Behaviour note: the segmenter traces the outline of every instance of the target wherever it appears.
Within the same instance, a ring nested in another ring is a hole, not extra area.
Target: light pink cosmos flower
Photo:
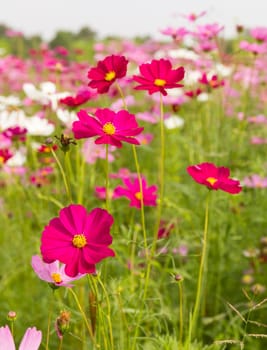
[[[131,182],[131,178],[127,178],[123,179],[123,180],[125,187],[119,186],[115,188],[114,193],[115,193],[117,197],[127,197],[130,201],[130,205],[131,207],[135,207],[139,209],[141,208],[141,201],[143,198],[143,202],[144,206],[155,206],[157,205],[156,201],[157,197],[156,190],[157,192],[157,186],[153,185],[149,187],[147,187],[147,183],[145,178],[143,177],[141,181],[142,181],[142,192],[141,190],[139,180],[138,178],[134,178]]]
[[[132,144],[139,145],[138,140],[134,137],[142,132],[144,128],[138,126],[134,115],[125,110],[119,110],[117,113],[107,108],[102,109],[97,109],[94,116],[89,116],[85,110],[81,110],[77,113],[79,120],[74,122],[72,128],[75,138],[78,139],[88,138],[98,136],[95,141],[96,144],[109,144],[121,148],[122,146],[122,142],[126,142]]]
[[[38,350],[41,343],[42,336],[42,332],[36,329],[36,327],[31,327],[33,328],[28,328],[25,333],[19,346],[18,350]],[[7,325],[3,327],[0,327],[0,349],[3,350],[15,350],[15,343],[11,332],[8,326]]]
[[[242,182],[245,187],[252,188],[266,188],[267,186],[267,179],[266,177],[264,178],[257,174],[253,174],[253,175],[245,177]]]
[[[96,263],[100,262],[101,260],[115,255],[114,251],[108,247],[112,242],[112,237],[109,232],[114,220],[112,216],[105,210],[100,208],[96,208],[89,212],[82,205],[76,204],[72,204],[60,210],[59,216],[52,219],[42,232],[41,245],[40,249],[44,262],[51,263],[57,260],[65,264],[65,272],[69,277],[76,277],[79,273],[83,274],[87,273],[92,274],[96,273]]]
[[[62,286],[67,287],[72,287],[73,285],[69,283],[78,279],[82,278],[86,274],[79,274],[75,277],[71,277],[65,274],[65,264],[60,264],[60,262],[59,261],[55,261],[51,263],[46,263],[37,255],[33,255],[35,256],[32,256],[31,264],[33,269],[37,275],[40,279],[54,285],[54,286],[58,287]]]
[[[250,35],[259,42],[267,42],[267,27],[255,27],[250,30]]]
[[[84,158],[85,162],[89,164],[93,164],[96,163],[97,159],[106,159],[106,149],[105,145],[96,145],[93,139],[87,139],[82,146],[82,147],[81,151]],[[116,149],[116,147],[112,146],[111,145],[108,149],[108,160],[109,162],[113,162],[115,158],[114,157],[113,153]]]

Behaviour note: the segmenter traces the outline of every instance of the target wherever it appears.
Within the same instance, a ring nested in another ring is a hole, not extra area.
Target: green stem
[[[143,233],[144,243],[144,247],[147,260],[148,258],[148,251],[147,246],[148,248],[147,239],[146,229],[145,220],[144,206],[143,195],[143,188],[142,179],[140,171],[140,168],[137,156],[136,148],[135,145],[132,145],[133,152],[135,163],[137,173],[139,184],[140,192],[141,196],[140,200],[141,204],[140,212],[141,210],[141,222]]]
[[[108,153],[109,145],[107,144],[105,145],[106,151],[106,160],[105,158],[106,162],[106,209],[109,210],[109,194],[110,196],[109,191],[109,166]]]
[[[200,264],[199,268],[198,279],[196,297],[195,303],[192,316],[192,321],[191,325],[192,333],[194,334],[196,330],[196,325],[199,315],[199,314],[201,299],[203,292],[203,286],[207,271],[206,266],[207,268],[207,262],[208,256],[207,256],[208,234],[208,229],[209,209],[210,193],[211,191],[209,190],[206,200],[205,219],[204,230],[203,234],[202,249]]]
[[[48,316],[47,332],[46,339],[46,348],[44,349],[49,350],[49,346],[50,330],[51,320],[53,305],[53,303],[51,303],[50,306],[50,308]],[[52,290],[53,296],[54,298],[54,294],[55,290]]]
[[[60,161],[55,152],[52,148],[51,151],[53,155],[60,170],[63,180],[65,188],[68,198],[70,202],[71,204],[72,202],[72,197],[69,184],[67,179],[66,174],[62,166]]]
[[[178,282],[179,294],[179,343],[182,350],[183,334],[183,289],[182,282],[183,282],[182,280]]]
[[[107,308],[107,316],[109,331],[110,338],[111,350],[114,350],[114,346],[113,333],[111,321],[111,306],[108,294],[106,289],[102,281],[101,280],[99,275],[97,275],[97,280],[102,289],[106,300]]]
[[[76,303],[81,314],[83,318],[85,323],[88,330],[89,335],[92,341],[95,346],[97,345],[95,341],[91,326],[89,324],[88,320],[84,311],[82,308],[78,298],[76,294],[73,290],[72,288],[67,289],[70,291],[73,296]]]

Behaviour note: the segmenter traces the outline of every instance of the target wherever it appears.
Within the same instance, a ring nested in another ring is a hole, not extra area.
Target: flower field
[[[19,45],[16,53],[3,50],[0,59],[0,204],[1,208],[0,303],[0,350],[77,350],[157,350],[216,350],[231,349],[262,350],[267,348],[267,223],[266,210],[267,164],[266,159],[267,123],[267,27],[245,28],[238,27],[235,38],[224,39],[222,26],[216,23],[199,25],[199,16],[204,21],[205,13],[188,16],[188,27],[162,29],[163,40],[140,40],[117,38],[93,42],[90,54],[77,48],[51,47],[45,43],[27,50]],[[21,44],[21,34],[10,31],[5,35]]]

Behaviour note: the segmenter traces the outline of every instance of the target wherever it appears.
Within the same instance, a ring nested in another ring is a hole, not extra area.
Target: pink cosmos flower
[[[19,350],[38,350],[41,343],[42,336],[42,332],[36,329],[36,327],[31,327],[33,328],[28,328],[25,333],[19,346]],[[0,349],[3,350],[15,350],[15,343],[11,332],[8,326],[7,325],[3,327],[0,327]]]
[[[267,186],[267,178],[263,178],[260,176],[256,174],[253,174],[253,175],[245,177],[243,180],[243,183],[245,187],[252,188],[266,188]]]
[[[81,105],[85,103],[92,98],[93,94],[92,92],[87,89],[85,89],[83,88],[78,91],[76,95],[72,96],[68,96],[59,100],[60,103],[71,107],[76,107]]]
[[[126,75],[127,69],[128,60],[123,56],[110,55],[112,56],[107,56],[104,60],[98,61],[97,66],[90,69],[88,73],[88,78],[91,79],[88,85],[92,88],[96,88],[99,94],[107,93],[110,87],[117,79],[122,78]]]
[[[213,75],[210,77],[205,73],[203,73],[201,77],[198,81],[200,83],[207,86],[212,89],[217,88],[224,85],[224,81],[219,79],[217,75]]]
[[[167,35],[172,37],[173,40],[178,41],[178,42],[183,40],[185,36],[189,33],[189,31],[183,27],[176,28],[168,27],[165,29],[161,30],[161,32],[163,35]]]
[[[60,262],[59,261],[55,261],[49,264],[44,262],[43,261],[38,255],[33,255],[35,256],[32,256],[31,264],[33,269],[37,275],[40,279],[49,283],[57,287],[63,286],[68,287],[72,287],[73,285],[69,283],[85,276],[84,274],[79,274],[75,277],[71,277],[65,274],[65,264],[60,264]]]
[[[233,194],[239,193],[242,189],[240,182],[229,177],[230,175],[230,169],[223,167],[217,167],[212,163],[203,163],[187,167],[187,171],[192,178],[197,182],[206,186],[210,189],[215,190],[219,189],[226,192]]]
[[[92,164],[96,163],[97,159],[106,159],[106,150],[105,145],[96,145],[92,139],[87,139],[82,146],[82,147],[81,151],[83,156],[86,163]],[[109,162],[113,162],[115,158],[114,157],[112,153],[116,150],[116,147],[112,146],[111,145],[108,149],[108,160]]]
[[[138,126],[134,115],[125,110],[118,111],[117,113],[109,109],[105,108],[106,109],[97,109],[95,113],[95,117],[88,115],[85,110],[81,110],[77,113],[79,120],[74,122],[72,128],[75,138],[78,139],[87,138],[97,136],[99,137],[95,141],[96,144],[109,144],[119,148],[122,147],[122,141],[132,144],[139,145],[139,141],[133,136],[140,134],[144,128]]]
[[[114,251],[108,247],[112,242],[112,237],[110,234],[110,229],[113,223],[113,218],[105,209],[96,208],[89,212],[82,205],[76,204],[72,204],[60,210],[59,217],[53,218],[45,228],[42,233],[41,244],[41,252],[44,262],[51,263],[57,260],[65,264],[65,273],[72,278],[78,275],[87,273],[91,274],[96,272],[96,264],[106,257],[115,255]]]
[[[137,90],[148,90],[149,94],[152,94],[156,92],[159,92],[165,96],[167,95],[166,89],[177,88],[182,87],[182,84],[178,84],[184,77],[185,72],[184,67],[180,67],[176,69],[172,69],[171,61],[164,59],[159,60],[153,60],[149,63],[145,63],[139,66],[140,76],[136,75],[133,76],[133,80],[140,84],[134,88]]]
[[[194,22],[199,18],[203,16],[208,12],[205,11],[203,11],[198,14],[194,13],[184,14],[180,15],[188,20],[188,21],[193,22]]]
[[[267,27],[255,27],[250,30],[250,35],[259,42],[267,42]]]
[[[137,173],[133,173],[127,168],[122,168],[120,169],[119,169],[118,173],[112,173],[110,174],[110,178],[117,179],[122,179],[133,178],[137,178],[138,176],[138,174]]]
[[[141,200],[143,197],[143,202],[144,206],[157,206],[156,202],[157,196],[156,192],[157,190],[157,186],[153,185],[154,186],[147,187],[147,183],[145,178],[143,176],[142,181],[142,192],[141,192],[139,180],[138,178],[134,178],[132,181],[129,177],[124,179],[123,180],[125,187],[120,186],[116,187],[114,191],[117,197],[126,197],[131,200],[130,201],[130,206],[132,207],[141,208]]]

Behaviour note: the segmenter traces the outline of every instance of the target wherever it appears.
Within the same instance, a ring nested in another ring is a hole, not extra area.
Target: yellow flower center
[[[112,122],[108,122],[104,124],[103,129],[104,132],[109,135],[113,135],[115,133],[116,129]]]
[[[141,200],[142,198],[142,193],[140,192],[136,192],[135,195],[136,199]]]
[[[116,77],[116,73],[113,71],[109,71],[111,72],[107,72],[105,75],[105,79],[104,77],[105,81],[111,81]]]
[[[216,178],[212,177],[209,177],[205,180],[208,182],[213,186],[218,180]]]
[[[4,157],[0,156],[0,164],[3,164],[5,161]]]
[[[51,277],[55,283],[61,283],[62,282],[61,275],[58,273],[51,273]]]
[[[75,234],[72,240],[73,245],[78,248],[83,248],[87,243],[86,236],[85,238],[84,234],[77,234],[76,236]]]
[[[162,79],[155,79],[154,82],[155,85],[158,86],[164,86],[166,83],[166,81]]]

